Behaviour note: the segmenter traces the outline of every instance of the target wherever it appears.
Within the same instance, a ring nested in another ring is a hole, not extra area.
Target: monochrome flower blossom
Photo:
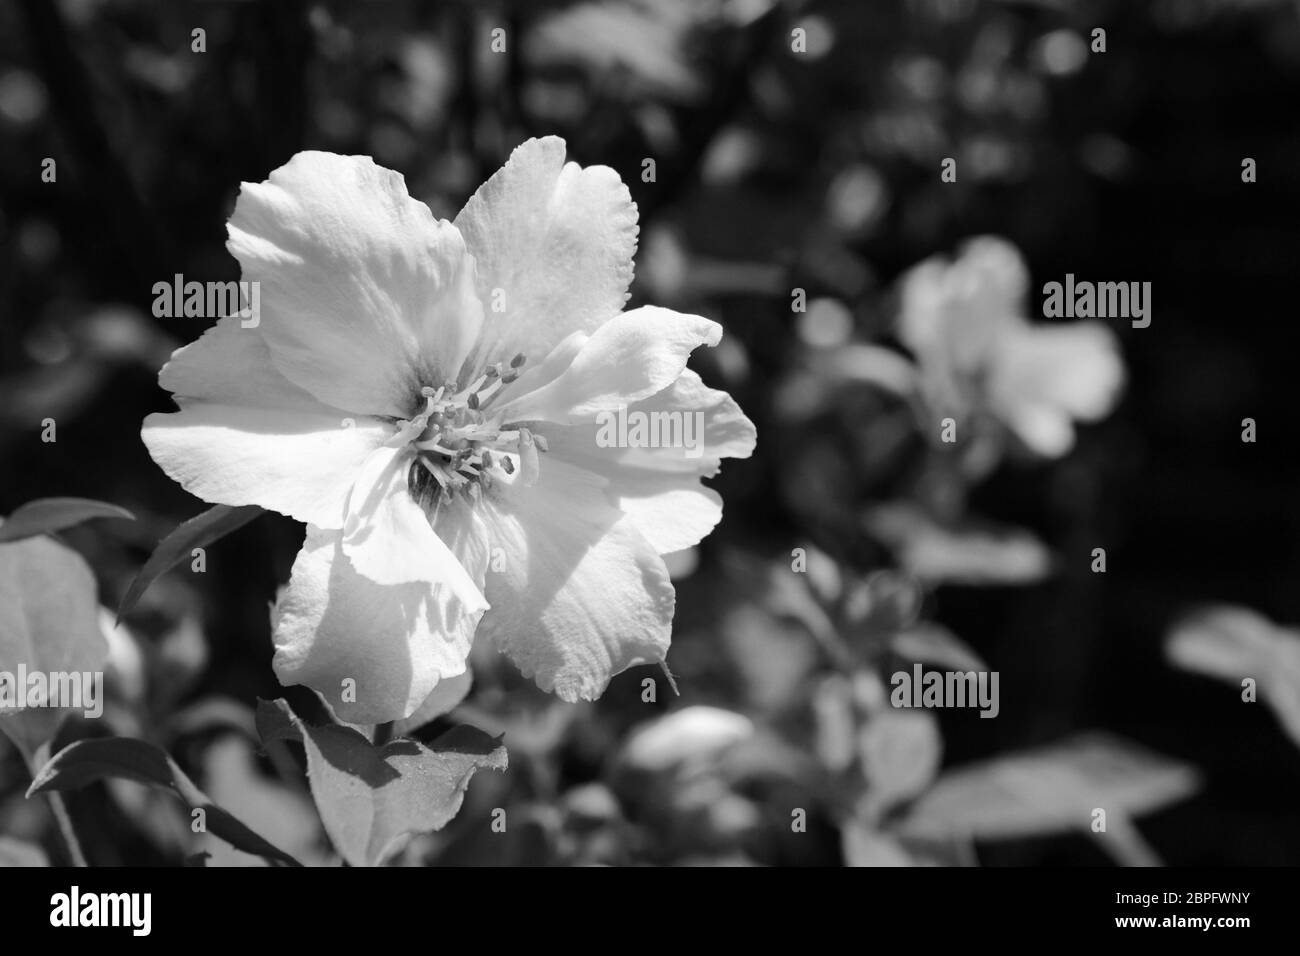
[[[661,555],[697,544],[721,518],[721,498],[699,481],[717,472],[722,458],[750,455],[755,429],[727,393],[708,388],[685,364],[696,346],[718,344],[722,329],[709,319],[649,306],[624,312],[637,238],[637,209],[614,170],[565,164],[565,143],[550,137],[523,143],[449,224],[408,195],[402,176],[363,158],[304,151],[259,184],[244,183],[228,227],[228,248],[262,292],[260,324],[244,329],[238,317],[223,318],[198,341],[176,352],[159,376],[181,410],[147,417],[142,436],[157,464],[191,492],[212,503],[264,506],[307,523],[307,536],[274,612],[275,671],[282,683],[313,686],[350,723],[375,723],[409,716],[446,681],[464,675],[472,639],[489,639],[542,687],[569,701],[598,697],[614,674],[632,665],[665,660],[675,596]],[[601,448],[595,440],[599,413],[626,409],[704,414],[703,455],[688,457],[682,448]],[[352,680],[356,697],[340,692]]]
[[[919,361],[922,386],[930,402],[945,413],[984,412],[1005,425],[1027,448],[1044,457],[1058,457],[1069,451],[1074,441],[1074,421],[1096,421],[1112,411],[1126,378],[1114,332],[1097,320],[1053,325],[1028,323],[1024,312],[1030,277],[1022,256],[1010,242],[988,235],[967,241],[954,261],[936,255],[914,266],[902,277],[898,335]]]

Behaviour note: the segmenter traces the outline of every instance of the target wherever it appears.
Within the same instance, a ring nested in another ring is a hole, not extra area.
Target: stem
[[[46,795],[73,867],[88,868],[88,863],[73,826],[71,818],[61,793],[47,790]],[[39,745],[34,753],[29,753],[25,747],[18,748],[28,768],[29,772],[34,780],[40,766],[44,765],[49,759],[49,742]]]
[[[1158,867],[1163,865],[1159,854],[1146,840],[1127,815],[1118,813],[1111,813],[1108,820],[1109,834],[1105,833],[1088,832],[1091,837],[1123,867]]]
[[[974,839],[966,834],[959,834],[953,839],[954,848],[960,867],[976,867],[980,866]]]
[[[89,866],[73,827],[71,819],[61,793],[51,791],[46,794],[49,800],[53,814],[57,822],[68,852],[74,866],[84,868]]]
[[[373,743],[375,747],[381,747],[392,739],[394,731],[394,723],[392,721],[376,725],[374,732]]]

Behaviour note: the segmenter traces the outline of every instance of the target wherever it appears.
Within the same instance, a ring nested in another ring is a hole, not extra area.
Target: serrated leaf
[[[80,789],[92,783],[109,778],[130,780],[170,792],[192,808],[204,810],[208,832],[241,850],[287,865],[299,866],[298,861],[274,846],[216,804],[195,785],[166,752],[151,744],[134,738],[113,738],[78,740],[51,758],[35,775],[27,797],[50,791],[62,792]]]
[[[125,616],[154,581],[178,563],[190,557],[192,549],[209,545],[249,522],[265,510],[257,506],[236,507],[217,505],[180,525],[161,541],[143,567],[131,583],[118,609],[117,618],[119,622]]]
[[[30,674],[95,673],[103,669],[110,648],[99,624],[95,581],[91,569],[78,554],[52,538],[41,536],[0,544],[0,672],[16,676],[21,666]],[[52,738],[65,717],[74,711],[64,708],[34,707],[20,710],[0,709],[0,731],[10,737],[30,762],[39,746]]]
[[[500,738],[494,737],[482,730],[469,724],[461,724],[449,729],[431,742],[428,746],[439,753],[452,753],[487,757],[493,755],[498,750],[504,750]],[[492,769],[504,769],[504,766]]]
[[[25,538],[60,530],[97,518],[110,518],[136,520],[131,512],[116,505],[90,499],[67,497],[58,497],[33,500],[19,507],[0,526],[0,543],[15,541]]]
[[[905,835],[925,837],[961,835],[982,838],[1013,838],[1089,829],[1094,808],[1105,809],[1108,815],[1134,817],[1188,797],[1200,786],[1194,767],[1107,735],[1087,734],[1052,746],[979,763],[947,772],[914,803],[897,829]]]
[[[427,746],[410,739],[393,740],[378,749],[354,729],[337,725],[312,726],[297,718],[281,700],[275,704],[299,731],[307,755],[309,784],[329,837],[343,858],[353,866],[377,866],[399,851],[413,835],[440,829],[458,813],[471,777],[480,768],[504,770],[507,764],[506,749],[495,739],[472,727],[456,727]],[[274,735],[285,735],[282,723],[263,716],[259,706],[259,725]]]
[[[1280,627],[1252,610],[1233,606],[1214,606],[1196,612],[1178,624],[1166,639],[1166,653],[1173,663],[1185,669],[1224,680],[1239,687],[1243,678],[1254,678],[1259,689],[1259,698],[1271,708],[1285,732],[1300,747],[1300,633]]]

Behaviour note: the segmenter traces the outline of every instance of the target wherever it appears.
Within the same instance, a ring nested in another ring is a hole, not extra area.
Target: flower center
[[[425,407],[410,420],[398,420],[399,433],[390,441],[399,444],[410,444],[417,452],[407,481],[416,500],[430,502],[462,492],[475,500],[496,482],[531,484],[537,477],[539,451],[547,451],[545,438],[518,424],[505,423],[492,407],[503,391],[518,378],[526,357],[519,353],[504,370],[501,363],[488,367],[478,379],[459,391],[453,382],[439,387],[425,386],[419,391]]]

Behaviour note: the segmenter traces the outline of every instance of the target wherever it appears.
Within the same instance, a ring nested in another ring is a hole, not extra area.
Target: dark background
[[[1172,621],[1199,602],[1241,603],[1282,624],[1299,620],[1294,291],[1300,185],[1300,14],[1287,2],[918,2],[602,4],[600,17],[564,3],[153,3],[16,0],[0,10],[0,514],[41,495],[78,495],[120,503],[140,520],[68,533],[98,573],[102,603],[113,607],[158,538],[203,507],[154,467],[138,437],[141,418],[169,406],[155,376],[170,350],[199,336],[202,322],[151,317],[152,283],[172,278],[237,279],[238,265],[224,250],[224,224],[241,181],[259,181],[301,148],[365,154],[405,175],[411,192],[447,219],[524,137],[554,132],[567,138],[571,160],[618,169],[642,211],[635,299],[705,313],[725,323],[724,347],[695,363],[708,382],[730,390],[760,429],[755,457],[726,464],[718,483],[727,512],[680,591],[673,664],[684,696],[653,711],[704,702],[747,713],[782,740],[769,758],[778,764],[806,733],[808,684],[763,694],[807,640],[761,601],[762,578],[738,568],[787,564],[790,548],[812,541],[853,575],[890,563],[854,517],[865,504],[902,493],[915,444],[867,463],[845,450],[877,405],[849,398],[815,421],[790,425],[780,387],[807,359],[788,290],[844,302],[861,341],[888,339],[893,281],[908,266],[976,234],[1001,234],[1023,250],[1037,287],[1060,276],[1152,282],[1154,317],[1147,330],[1116,321],[1129,381],[1121,406],[1055,463],[1011,455],[969,495],[972,512],[1032,530],[1060,556],[1062,572],[1035,586],[932,588],[924,606],[1002,672],[1001,718],[942,714],[945,768],[1052,741],[1081,728],[1103,728],[1201,768],[1205,784],[1197,796],[1142,819],[1144,836],[1168,864],[1293,864],[1300,859],[1300,752],[1263,707],[1243,707],[1234,688],[1172,669],[1161,648]],[[222,730],[168,724],[196,702],[276,696],[265,607],[287,576],[301,528],[268,515],[213,548],[207,577],[159,582],[129,621],[146,650],[149,688],[134,709],[141,728],[196,766]],[[630,824],[653,837],[610,850],[615,861],[726,857],[737,849],[715,833],[698,848],[693,824],[638,810],[610,779],[610,753],[645,713],[638,670],[617,679],[603,701],[521,764],[508,798],[573,816],[574,788],[605,780]],[[784,783],[735,787],[765,822],[747,829],[739,852],[754,862],[840,863],[834,808],[819,776],[796,771]],[[101,823],[87,853],[100,862],[175,862],[175,849],[99,789],[78,796],[73,810]],[[430,853],[443,862],[549,862],[568,858],[548,824],[506,850],[480,848],[458,830],[486,811],[472,803]],[[1104,863],[1107,857],[1080,836],[980,841],[984,864]],[[540,725],[515,679],[480,681],[481,708]],[[1068,30],[1083,44],[1095,26],[1107,29],[1107,52],[1053,63],[1041,38]],[[802,791],[815,810],[811,838],[795,846],[783,836],[782,787]],[[19,808],[23,769],[10,755],[3,784],[14,829],[41,831]],[[804,477],[829,443],[843,452],[816,495]],[[727,637],[737,606],[769,636]],[[809,56],[791,55],[789,30],[812,19]],[[177,628],[200,621],[198,648],[175,651]],[[857,216],[837,216],[843,182],[862,203]],[[959,183],[940,183],[939,160],[959,156]],[[507,29],[508,53],[489,54],[490,29]],[[1088,573],[1089,553],[1107,548],[1108,574]],[[58,419],[58,443],[38,442],[43,417]],[[1244,416],[1258,420],[1258,443],[1239,441]],[[42,158],[57,158],[57,184],[40,181]],[[1242,158],[1257,160],[1258,182],[1241,182]],[[206,29],[206,53],[190,52],[193,28]],[[656,158],[656,182],[641,181],[642,158]]]

